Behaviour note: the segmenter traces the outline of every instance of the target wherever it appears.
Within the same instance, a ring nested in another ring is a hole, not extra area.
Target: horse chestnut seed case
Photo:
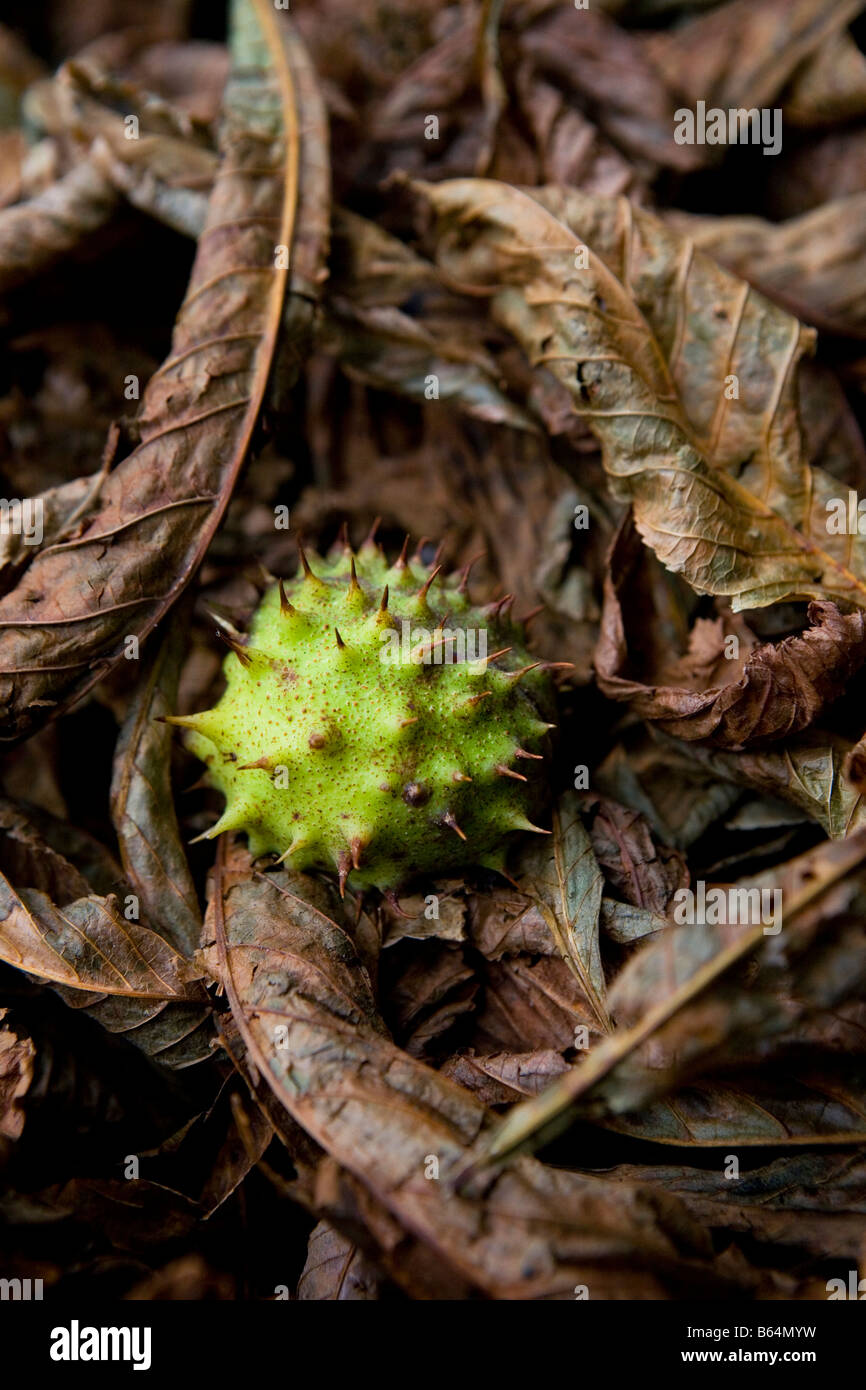
[[[510,596],[477,608],[468,595],[469,568],[445,578],[440,567],[404,550],[392,564],[371,535],[356,554],[340,542],[324,558],[301,551],[298,576],[267,589],[251,621],[248,638],[223,621],[221,634],[231,649],[224,664],[225,691],[213,709],[171,720],[186,729],[189,748],[207,765],[206,781],[225,795],[225,810],[206,838],[231,830],[245,831],[254,857],[273,852],[297,870],[336,873],[341,891],[377,888],[390,898],[409,881],[423,876],[446,876],[478,865],[503,872],[510,835],[539,829],[533,822],[549,798],[550,717],[554,710],[553,664],[532,660],[522,624],[510,617]]]

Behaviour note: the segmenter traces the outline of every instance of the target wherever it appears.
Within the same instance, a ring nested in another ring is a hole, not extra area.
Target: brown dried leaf
[[[561,1052],[574,1046],[576,1028],[586,1029],[590,1036],[603,1033],[595,1011],[588,1003],[572,970],[557,954],[536,959],[522,954],[489,962],[482,971],[483,991],[478,1000],[473,1032],[469,1040],[475,1050],[483,1053],[536,1051],[551,1047]]]
[[[662,227],[654,217],[626,204],[550,188],[524,193],[493,181],[465,180],[418,186],[440,216],[439,260],[457,281],[492,292],[491,311],[521,342],[534,364],[545,364],[572,393],[575,411],[585,416],[602,443],[604,462],[619,498],[632,501],[640,535],[668,568],[683,575],[697,592],[727,595],[736,611],[790,598],[838,598],[866,607],[866,537],[828,534],[826,504],[840,489],[835,479],[805,462],[796,410],[796,363],[811,341],[808,330]],[[738,398],[725,390],[729,377],[739,380]]]
[[[589,796],[582,803],[589,835],[596,858],[608,882],[621,899],[656,916],[664,917],[674,893],[689,882],[689,873],[684,859],[676,850],[655,843],[649,826],[642,814],[605,797]]]
[[[324,1222],[319,1222],[308,1238],[307,1258],[298,1283],[297,1295],[298,1301],[370,1301],[378,1298],[380,1277],[355,1244]]]
[[[862,1144],[866,1138],[864,1107],[866,1100],[866,1076],[842,1072],[803,1068],[795,1078],[789,1076],[790,1062],[772,1070],[766,1069],[712,1082],[701,1082],[678,1089],[670,1099],[652,1100],[635,1111],[603,1117],[605,1127],[643,1140],[691,1147],[805,1145]]]
[[[606,139],[581,110],[577,109],[557,87],[540,79],[532,64],[528,62],[518,68],[515,79],[521,109],[532,130],[538,148],[541,178],[545,181],[577,186],[587,191],[605,196],[628,196],[643,202],[644,184],[626,158]]]
[[[192,981],[181,957],[153,931],[123,917],[115,899],[92,896],[74,900],[59,910],[42,891],[24,888],[17,892],[0,874],[0,959],[47,981],[89,991],[147,1000],[202,1000],[203,990]]]
[[[471,909],[470,933],[473,945],[490,961],[496,961],[507,955],[553,955],[557,949],[549,925],[538,901],[529,895],[497,884],[488,893],[473,895],[470,901]]]
[[[382,970],[387,995],[386,1015],[398,1044],[412,1057],[427,1058],[443,1052],[443,1039],[458,1020],[474,1009],[474,995],[479,986],[472,967],[466,963],[460,948],[443,942],[432,942],[423,949],[413,952],[399,970],[395,969],[397,952],[388,955]]]
[[[127,81],[120,81],[104,69],[91,52],[84,61],[66,63],[48,89],[39,91],[43,127],[62,137],[71,134],[79,145],[88,158],[129,202],[183,234],[197,239],[205,223],[208,197],[217,171],[218,159],[211,146],[210,130],[185,112]],[[139,121],[139,137],[128,140],[126,120],[131,114]],[[126,55],[120,53],[113,55],[116,64]],[[161,46],[157,44],[152,51],[156,57]]]
[[[3,1008],[0,1012],[0,1142],[18,1140],[24,1130],[25,1114],[19,1103],[29,1090],[33,1074],[33,1065],[36,1049],[32,1039],[16,1031],[4,1021],[7,1011]]]
[[[322,348],[339,359],[340,365],[349,377],[375,389],[390,391],[420,402],[433,397],[456,406],[481,420],[537,433],[539,425],[518,405],[507,397],[498,386],[495,361],[482,351],[435,335],[426,325],[389,306],[358,310],[351,302],[332,294],[328,300],[328,316],[322,334]],[[435,384],[436,397],[429,395]]]
[[[51,267],[89,241],[95,231],[110,221],[118,201],[117,192],[92,161],[84,160],[47,189],[26,202],[3,209],[0,213],[0,292],[5,293]]]
[[[708,107],[772,107],[779,104],[778,97],[804,61],[816,53],[827,39],[845,27],[860,11],[859,0],[729,0],[708,14],[691,19],[682,25],[650,37],[646,42],[651,58],[666,77],[671,88],[693,105],[699,99],[705,100]]]
[[[485,1145],[488,1158],[498,1159],[569,1113],[595,1119],[629,1113],[704,1072],[731,1062],[747,1047],[785,1032],[810,1015],[862,994],[866,981],[866,958],[862,938],[863,863],[866,856],[866,830],[843,841],[827,842],[765,877],[745,883],[781,890],[784,907],[783,937],[765,934],[762,920],[755,925],[689,925],[658,935],[623,968],[611,993],[611,1007],[620,1026],[588,1055],[587,1059],[536,1099],[515,1108]],[[862,1109],[856,1099],[833,1142],[849,1142],[850,1118],[861,1124]],[[748,957],[754,958],[747,976],[741,965]]]
[[[382,946],[391,947],[404,939],[423,940],[433,937],[443,941],[462,942],[466,939],[466,904],[459,892],[449,891],[446,885],[435,894],[435,906],[428,901],[428,895],[409,894],[400,897],[400,913],[390,903],[383,901],[380,910],[384,925]]]
[[[426,290],[435,303],[436,294],[443,298],[437,269],[379,226],[354,214],[339,209],[335,217],[334,262],[326,299],[327,318],[322,329],[322,346],[339,358],[342,368],[355,380],[420,401],[430,398],[431,381],[435,380],[438,400],[450,402],[480,419],[537,433],[537,422],[502,391],[497,363],[481,344],[467,341],[465,326],[456,316],[452,323],[431,320],[420,303]],[[412,314],[403,310],[411,299]]]
[[[382,1032],[367,979],[344,932],[297,896],[304,879],[283,874],[243,881],[237,873],[228,887],[221,882],[222,854],[220,850],[209,917],[217,937],[213,968],[224,981],[235,1018],[258,1068],[295,1119],[328,1150],[335,1163],[322,1167],[316,1203],[332,1222],[365,1230],[392,1279],[420,1296],[572,1297],[575,1283],[587,1283],[594,1298],[627,1291],[641,1297],[665,1297],[686,1279],[717,1288],[706,1239],[697,1226],[682,1222],[682,1209],[635,1186],[611,1207],[605,1183],[520,1160],[484,1184],[483,1194],[449,1181],[468,1164],[472,1146],[489,1125],[488,1113],[463,1089],[397,1050]],[[425,1176],[431,1154],[438,1160],[439,1182]]]
[[[830,125],[850,121],[866,114],[866,58],[849,30],[839,30],[825,40],[806,63],[799,67],[784,96],[784,118],[793,125],[807,127]]]
[[[692,240],[695,246],[744,279],[799,318],[827,332],[859,337],[866,337],[866,194],[859,193],[831,200],[817,208],[782,222],[770,222],[762,218],[743,216],[711,217],[676,212],[667,214],[664,220],[676,231]]]
[[[740,749],[789,737],[812,725],[827,704],[840,696],[866,658],[866,617],[860,610],[846,616],[830,601],[809,604],[808,626],[802,634],[753,647],[743,662],[725,659],[727,634],[722,623],[693,627],[688,658],[664,672],[636,670],[630,654],[626,614],[633,612],[627,598],[641,567],[642,550],[631,526],[623,525],[612,547],[595,666],[600,687],[609,698],[628,702],[639,716],[654,722],[667,733],[689,740],[705,739],[723,748]]]
[[[295,88],[308,78],[295,34],[264,0],[244,8],[245,23],[237,32],[239,82],[229,83],[221,163],[171,356],[146,387],[137,424],[142,444],[118,465],[103,485],[101,510],[84,526],[81,537],[38,554],[13,592],[0,601],[0,665],[7,737],[22,737],[46,716],[76,699],[123,656],[123,638],[132,633],[141,641],[175,601],[199,564],[228,500],[249,447],[276,356],[285,298],[290,309],[301,299],[287,285],[287,271],[275,269],[275,247],[296,245],[291,283],[304,295],[295,326],[298,338],[309,327],[311,296],[323,253],[319,181],[308,176],[321,166],[324,150],[300,152]],[[308,175],[302,195],[313,200],[298,210],[298,166]],[[250,105],[249,68],[257,73],[258,104]]]
[[[852,746],[841,738],[816,732],[790,742],[783,748],[737,752],[690,745],[686,749],[669,739],[661,747],[671,751],[660,752],[660,760],[678,756],[713,775],[792,803],[821,825],[830,837],[837,838],[852,834],[866,825],[866,803],[857,786],[852,784],[843,772],[853,751]]]
[[[172,739],[170,726],[158,721],[174,711],[181,663],[187,648],[187,615],[174,616],[159,648],[151,652],[118,739],[111,790],[111,811],[126,874],[144,909],[145,915],[176,949],[188,957],[197,949],[201,930],[201,913],[174,811],[170,771]]]
[[[540,844],[525,855],[523,889],[537,900],[560,954],[574,974],[599,1027],[604,1031],[611,1027],[606,1002],[606,987],[599,945],[599,918],[603,888],[603,878],[594,854],[592,844],[581,820],[579,800],[573,792],[567,792],[554,809],[551,845]]]
[[[575,101],[590,112],[594,121],[608,139],[632,161],[652,173],[656,164],[687,172],[703,162],[703,150],[674,142],[674,101],[658,70],[647,56],[643,41],[597,10],[586,10],[576,17],[571,7],[557,6],[521,35],[520,46],[541,75],[555,77]]]
[[[172,947],[146,925],[124,917],[116,892],[124,895],[124,907],[130,904],[118,865],[88,838],[43,813],[30,813],[10,802],[0,802],[0,861],[5,875],[11,875],[19,888],[13,889],[8,877],[2,877],[4,926],[0,927],[0,958],[49,984],[71,1010],[83,1010],[110,1033],[121,1034],[144,1053],[170,1068],[183,1068],[210,1057],[211,1011],[207,995],[192,971]],[[92,880],[108,889],[108,896],[94,896],[89,882],[58,848],[75,855]]]
[[[0,868],[13,881],[41,891],[56,902],[60,907],[90,893],[91,885],[74,864],[46,841],[33,821],[28,809],[17,805],[10,800],[3,799],[0,803]],[[112,889],[120,889],[120,879],[111,884]]]
[[[742,1232],[769,1244],[804,1248],[824,1260],[830,1255],[857,1261],[861,1250],[866,1196],[864,1161],[859,1154],[821,1152],[814,1154],[795,1152],[758,1168],[742,1172],[734,1184],[721,1169],[691,1169],[671,1166],[657,1167],[622,1165],[609,1176],[631,1181],[638,1177],[660,1185],[681,1197],[695,1216],[711,1228]]]
[[[644,937],[669,927],[669,920],[649,910],[609,898],[603,898],[600,921],[602,929],[609,939],[620,945],[630,945]]]
[[[484,1055],[462,1052],[451,1059],[441,1068],[441,1072],[469,1090],[486,1106],[509,1104],[522,1097],[537,1095],[556,1077],[570,1068],[561,1053],[552,1049],[542,1049],[534,1052],[503,1052]]]
[[[29,501],[31,519],[40,516],[38,546],[48,546],[56,543],[73,530],[76,525],[94,506],[105,474],[100,472],[90,476],[80,477],[40,493]],[[36,536],[23,525],[19,533],[9,529],[0,534],[0,583],[7,588],[11,586],[15,570],[28,564],[36,550]]]

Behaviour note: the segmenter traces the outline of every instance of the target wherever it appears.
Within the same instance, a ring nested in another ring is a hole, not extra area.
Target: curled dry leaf
[[[61,907],[79,897],[86,896],[91,892],[91,885],[74,863],[45,839],[41,830],[32,820],[28,809],[4,798],[0,803],[0,868],[12,881],[25,884],[46,894]],[[117,865],[117,877],[113,877],[109,890],[120,891],[123,880]]]
[[[410,1056],[427,1058],[443,1052],[443,1039],[460,1019],[474,1008],[474,996],[479,984],[473,970],[466,962],[460,949],[444,943],[431,943],[424,950],[413,954],[402,969],[394,971],[394,955],[389,955],[383,968],[383,979],[387,980],[388,1004],[387,1017],[397,1041]]]
[[[135,116],[139,123],[138,138],[157,137],[183,142],[186,147],[207,151],[212,143],[212,132],[209,126],[181,107],[174,105],[152,90],[146,90],[135,82],[116,77],[104,64],[112,55],[91,50],[80,58],[64,63],[47,89],[39,88],[39,108],[47,130],[74,138],[83,148],[101,136],[119,150],[124,128],[122,114]],[[209,168],[212,176],[216,165],[212,159],[200,171]],[[153,148],[159,161],[159,145]],[[223,88],[226,74],[221,75]],[[122,61],[120,53],[113,58]]]
[[[419,169],[428,165],[432,157],[426,150],[419,150],[417,131],[424,128],[424,113],[440,112],[437,122],[438,139],[432,156],[440,171],[451,172],[467,159],[474,168],[491,160],[489,132],[483,129],[482,100],[478,79],[477,45],[480,14],[467,11],[455,18],[441,38],[424,51],[417,61],[407,68],[374,106],[370,114],[372,139],[381,146],[385,175],[395,169]],[[527,166],[531,163],[526,150]]]
[[[831,598],[866,607],[866,536],[828,534],[828,503],[837,497],[840,484],[804,459],[796,408],[796,362],[811,343],[810,331],[664,228],[657,219],[622,200],[610,201],[552,187],[524,192],[492,181],[463,179],[417,186],[439,215],[438,259],[455,280],[491,293],[491,312],[520,342],[535,365],[544,365],[570,390],[576,413],[584,416],[602,443],[604,463],[617,497],[632,502],[637,530],[664,563],[699,592],[728,596],[735,611],[792,598]]]
[[[497,884],[489,893],[474,895],[470,903],[470,934],[473,945],[489,960],[495,961],[507,955],[525,954],[534,955],[554,954],[556,947],[549,925],[538,900],[527,894]]]
[[[632,165],[567,96],[554,83],[542,81],[531,62],[519,66],[515,75],[515,87],[521,110],[537,145],[541,179],[571,185],[606,196],[629,195],[642,202],[645,184]]]
[[[629,601],[641,559],[641,548],[630,525],[622,526],[611,550],[599,639],[594,658],[599,685],[609,698],[628,702],[637,714],[658,724],[665,732],[690,741],[704,739],[724,748],[737,749],[790,737],[811,725],[826,705],[845,691],[849,681],[866,659],[866,616],[859,610],[845,616],[833,602],[812,602],[808,611],[809,625],[802,634],[754,646],[742,664],[726,658],[728,636],[721,621],[692,628],[688,661],[680,684],[664,683],[664,672],[635,673],[629,646],[628,616],[633,611]],[[734,634],[737,651],[741,638]]]
[[[0,804],[0,862],[2,866],[0,942],[0,958],[50,985],[70,1009],[83,1010],[110,1033],[118,1034],[164,1065],[178,1070],[211,1057],[211,1008],[196,974],[170,944],[138,918],[140,905],[128,896],[119,868],[105,855],[106,864],[94,859],[90,845],[77,846],[72,834],[69,849],[83,852],[82,866],[96,880],[115,889],[104,896],[94,894],[86,877],[43,834],[55,836],[59,827],[47,816],[33,818],[6,800]]]
[[[115,211],[119,194],[92,161],[84,160],[62,178],[28,201],[0,210],[0,292],[5,293],[51,267],[89,241],[95,231],[107,223]]]
[[[419,401],[430,399],[431,382],[435,382],[437,399],[450,402],[480,419],[538,433],[538,423],[502,391],[497,363],[481,344],[466,341],[466,324],[455,314],[456,301],[445,303],[439,321],[430,321],[425,300],[445,299],[436,267],[382,228],[356,214],[339,209],[335,212],[332,271],[325,300],[326,313],[320,337],[324,349],[337,356],[349,376],[379,389],[392,391]]]
[[[825,126],[856,119],[866,113],[866,57],[849,30],[834,31],[799,69],[785,94],[784,118],[799,127]]]
[[[610,1025],[606,1002],[606,987],[599,946],[599,917],[604,886],[602,874],[595,857],[591,841],[582,823],[578,798],[572,791],[562,797],[554,812],[551,845],[543,844],[533,848],[524,860],[525,870],[523,886],[538,903],[551,934],[562,956],[575,976],[600,1028],[607,1029]]]
[[[328,317],[322,333],[322,348],[339,359],[341,367],[351,378],[372,387],[394,392],[420,402],[431,398],[449,402],[479,419],[537,433],[538,427],[532,417],[504,394],[497,383],[495,362],[480,350],[463,346],[457,340],[438,339],[427,326],[392,307],[379,307],[363,311],[334,293],[328,297]],[[433,382],[437,395],[430,396]]]
[[[578,1028],[589,1037],[602,1034],[604,1029],[592,1004],[588,1001],[572,967],[556,953],[538,958],[520,954],[489,962],[480,971],[483,989],[478,998],[472,1031],[466,1042],[479,1053],[537,1051],[549,1046],[564,1051],[574,1046]]]
[[[523,1096],[537,1095],[556,1077],[568,1070],[568,1065],[560,1052],[549,1048],[531,1052],[504,1052],[481,1055],[461,1052],[447,1062],[440,1071],[474,1093],[482,1103],[489,1106],[511,1103]]]
[[[417,1296],[572,1297],[575,1283],[586,1282],[598,1298],[625,1289],[640,1297],[663,1298],[689,1278],[706,1289],[718,1284],[703,1231],[682,1219],[682,1209],[636,1186],[609,1205],[605,1182],[549,1169],[531,1160],[520,1160],[486,1182],[480,1191],[453,1183],[472,1161],[472,1147],[490,1126],[490,1115],[466,1090],[402,1053],[388,1039],[377,1016],[368,979],[344,931],[299,896],[304,876],[274,875],[243,879],[235,870],[227,887],[221,882],[222,853],[220,849],[208,919],[216,935],[211,967],[224,983],[236,1022],[256,1065],[290,1113],[335,1161],[322,1167],[316,1196],[320,1211],[338,1224],[361,1219],[389,1276]],[[440,1181],[430,1182],[424,1172],[431,1155],[436,1158]]]
[[[8,1011],[4,1009],[0,1011],[0,1158],[3,1151],[3,1141],[18,1140],[23,1132],[25,1120],[25,1112],[21,1105],[22,1098],[28,1093],[33,1075],[33,1064],[36,1050],[33,1042],[30,1038],[15,1031],[5,1020]]]
[[[235,36],[237,75],[227,88],[220,167],[186,297],[176,325],[171,355],[147,385],[136,424],[142,442],[106,479],[99,509],[85,524],[79,537],[37,554],[14,590],[0,601],[0,666],[5,738],[21,737],[52,712],[74,701],[122,657],[126,635],[142,640],[173,604],[199,564],[223,512],[251,442],[274,362],[287,295],[290,307],[301,295],[289,293],[286,258],[291,248],[303,295],[294,326],[298,337],[308,329],[313,291],[324,253],[321,179],[310,176],[322,166],[325,133],[318,130],[319,149],[301,161],[295,92],[299,81],[309,80],[298,42],[286,19],[261,0],[243,8]],[[308,172],[304,194],[314,202],[298,211],[299,168]],[[283,341],[284,362],[293,347]],[[251,215],[250,182],[256,186]]]
[[[89,56],[85,61],[65,63],[51,84],[43,84],[35,101],[31,96],[31,119],[36,119],[44,130],[67,140],[73,135],[72,157],[87,158],[130,203],[183,234],[197,239],[205,222],[208,198],[219,163],[211,146],[210,130],[159,98],[127,81],[118,82]],[[138,139],[127,139],[129,116],[138,120]]]
[[[844,814],[849,814],[857,794],[845,795],[835,776],[841,769],[841,755],[816,738],[812,751],[819,755],[812,771],[812,791],[802,786],[793,788],[793,796],[807,798],[801,805],[783,802],[781,783],[785,764],[777,749],[758,752],[728,752],[672,739],[649,726],[643,731],[634,730],[627,741],[616,745],[596,771],[595,784],[604,795],[640,809],[658,838],[683,850],[696,851],[708,830],[715,825],[737,831],[785,831],[811,819],[825,825],[834,822],[834,834],[844,833]],[[748,769],[765,762],[775,765],[776,791],[749,783]],[[823,791],[828,792],[828,806],[822,806]],[[736,782],[737,768],[742,768],[742,781]],[[802,741],[805,746],[811,737],[806,734]],[[857,828],[856,815],[850,828]]]
[[[669,925],[667,918],[644,908],[605,897],[602,901],[601,915],[600,920],[602,929],[611,940],[620,945],[629,945],[643,937],[658,931],[667,929]]]
[[[646,43],[652,60],[665,75],[671,88],[693,106],[698,99],[706,100],[707,107],[776,107],[782,92],[799,68],[832,36],[845,28],[861,9],[858,0],[730,0],[710,13],[696,17],[674,30],[651,36]]]
[[[596,858],[610,886],[626,902],[657,917],[664,917],[674,893],[690,881],[685,859],[676,850],[655,843],[649,824],[641,813],[610,799],[592,795],[584,798],[582,804],[586,824]],[[654,929],[650,924],[641,931]],[[620,931],[625,929],[620,921]]]
[[[207,209],[207,190],[212,185],[217,169],[216,157],[209,152],[165,136],[149,136],[139,141],[115,140],[112,144],[106,136],[98,136],[91,148],[91,161],[130,203],[184,235],[197,239],[206,221]]]
[[[646,1169],[623,1165],[610,1176],[632,1182],[637,1175],[648,1176],[681,1197],[694,1215],[712,1228],[720,1226],[746,1231],[762,1242],[794,1246],[802,1244],[823,1259],[831,1255],[857,1260],[861,1246],[863,1212],[866,1201],[866,1172],[861,1154],[793,1152],[742,1174],[735,1185],[719,1169],[692,1169],[667,1165]]]
[[[838,199],[780,223],[772,223],[762,218],[742,216],[713,217],[676,213],[666,215],[665,222],[700,249],[798,317],[826,331],[861,338],[866,336],[866,285],[864,281],[864,257],[866,253],[866,193]]]
[[[846,755],[844,765],[844,776],[861,795],[866,791],[866,734],[852,747]]]
[[[203,990],[191,979],[182,958],[153,931],[121,916],[117,900],[92,897],[75,899],[59,909],[39,890],[24,888],[17,892],[3,876],[0,880],[0,959],[43,979],[78,989],[139,999],[174,1000],[202,1000]]]
[[[804,735],[782,747],[738,752],[691,745],[679,755],[692,765],[731,782],[792,803],[824,828],[833,839],[848,835],[866,826],[866,800],[844,772],[856,750],[841,738],[816,732]],[[669,751],[659,755],[661,760],[672,755],[670,751],[683,748],[668,739],[664,745]]]
[[[334,210],[331,252],[331,274],[327,288],[350,299],[355,307],[366,310],[378,307],[400,306],[412,297],[441,290],[439,273],[431,262],[373,221],[337,206]]]
[[[747,1047],[782,1034],[812,1013],[836,1006],[862,991],[866,961],[862,937],[863,865],[866,858],[866,830],[843,841],[827,842],[761,879],[748,880],[739,888],[780,893],[785,912],[780,934],[766,934],[762,916],[755,925],[695,923],[657,936],[626,965],[611,993],[611,1009],[619,1025],[615,1032],[539,1097],[515,1108],[484,1143],[487,1161],[497,1160],[570,1114],[598,1120],[605,1115],[619,1119],[708,1070],[729,1064]],[[831,1132],[808,1135],[832,1142],[851,1142],[851,1124],[862,1125],[862,1107],[856,1093],[846,1120],[831,1116]],[[747,981],[741,963],[754,957]]]
[[[677,144],[674,138],[674,99],[647,53],[640,37],[618,26],[610,17],[593,9],[585,11],[576,25],[569,8],[556,6],[523,33],[520,47],[542,74],[555,77],[575,99],[591,112],[595,122],[613,144],[646,172],[660,165],[687,172],[703,162],[700,147]]]
[[[94,892],[105,897],[112,895],[122,897],[127,885],[121,866],[104,845],[88,832],[69,823],[65,809],[56,815],[39,805],[4,800],[0,805],[0,827],[4,832],[0,857],[0,865],[12,880],[28,886],[41,888],[61,906],[83,892]]]
[[[461,895],[452,893],[445,888],[436,893],[435,914],[431,910],[427,895],[411,894],[400,896],[400,907],[403,912],[398,912],[391,903],[382,902],[380,910],[383,921],[383,947],[390,947],[405,939],[422,940],[433,937],[443,941],[462,942],[466,939],[466,903]]]
[[[298,1282],[297,1297],[299,1301],[367,1301],[377,1299],[381,1280],[378,1274],[355,1244],[324,1222],[319,1222],[309,1236],[306,1262]]]
[[[602,1121],[609,1129],[648,1141],[681,1146],[710,1148],[727,1145],[754,1147],[795,1144],[828,1145],[862,1144],[866,1135],[863,1107],[866,1096],[866,1076],[862,1073],[821,1071],[798,1066],[798,1076],[791,1078],[792,1061],[787,1061],[774,1070],[763,1063],[760,1072],[751,1071],[715,1082],[699,1082],[677,1088],[670,1099],[652,1100],[624,1114],[610,1113]]]
[[[161,645],[151,653],[132,699],[117,743],[111,793],[111,810],[126,874],[144,909],[145,915],[182,955],[191,956],[199,944],[202,917],[173,807],[170,769],[172,738],[170,726],[158,721],[174,711],[180,666],[186,648],[186,614],[174,616]]]
[[[42,493],[28,501],[29,515],[33,520],[39,518],[38,527],[23,525],[19,534],[10,529],[0,535],[0,582],[8,587],[16,570],[29,562],[37,544],[36,529],[39,533],[38,546],[46,546],[58,542],[64,534],[68,533],[95,503],[104,475],[104,471],[90,476],[79,477]]]
[[[239,1093],[240,1082],[230,1081],[213,1106],[187,1123],[146,1157],[153,1177],[142,1175],[134,1182],[102,1176],[92,1179],[74,1179],[49,1193],[51,1207],[85,1220],[121,1249],[134,1250],[177,1239],[213,1217],[238,1189],[255,1165],[261,1161],[273,1137],[273,1129],[266,1117],[254,1107],[248,1108]],[[201,1161],[209,1149],[212,1161]]]

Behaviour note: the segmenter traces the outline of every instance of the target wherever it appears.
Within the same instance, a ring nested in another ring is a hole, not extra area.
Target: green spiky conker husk
[[[213,709],[174,721],[189,727],[188,745],[208,765],[207,781],[226,795],[226,809],[208,837],[230,829],[245,830],[253,856],[275,851],[295,869],[335,871],[342,887],[393,890],[420,875],[443,876],[479,865],[501,870],[510,833],[529,829],[547,798],[549,735],[554,693],[548,674],[526,651],[522,627],[509,617],[505,603],[474,607],[457,575],[445,579],[415,557],[389,564],[381,549],[368,541],[355,557],[346,546],[303,563],[295,580],[269,588],[256,611],[245,643],[229,636],[232,649],[224,664],[226,690]]]

